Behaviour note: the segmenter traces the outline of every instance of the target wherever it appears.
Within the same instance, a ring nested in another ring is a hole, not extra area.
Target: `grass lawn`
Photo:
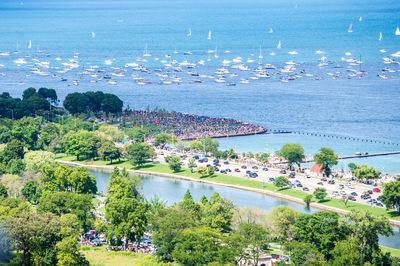
[[[390,252],[393,257],[400,257],[400,250],[387,247],[385,247],[381,246],[381,250],[385,253],[386,252]]]
[[[120,251],[110,251],[98,249],[91,249],[89,250],[82,250],[82,252],[90,263],[90,265],[99,266],[117,265],[120,266],[128,265],[149,266],[155,266],[168,265],[166,264],[157,262],[155,258],[151,255]]]
[[[259,181],[216,173],[212,176],[206,176],[202,177],[198,172],[192,173],[189,169],[183,168],[178,172],[173,172],[168,166],[168,165],[150,162],[146,163],[139,168],[134,168],[128,161],[124,160],[118,161],[112,164],[108,162],[99,160],[89,161],[76,161],[76,156],[68,156],[64,154],[57,154],[56,159],[65,161],[76,162],[90,166],[112,166],[125,167],[129,169],[172,174],[185,177],[189,177],[200,180],[205,180],[223,184],[229,184],[252,188],[267,190],[301,199],[303,199],[308,193],[294,189],[279,189],[270,183],[263,183]],[[395,220],[400,220],[400,216],[394,211],[387,211],[386,209],[348,201],[347,208],[341,199],[334,199],[328,198],[322,202],[319,202],[320,204],[340,209],[349,211],[353,209],[363,210],[367,210],[376,215],[382,215]]]

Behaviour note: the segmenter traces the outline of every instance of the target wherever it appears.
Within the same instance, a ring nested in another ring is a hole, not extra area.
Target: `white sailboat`
[[[281,49],[281,41],[279,41],[277,47],[277,49]]]
[[[92,38],[95,38],[95,34],[96,33],[92,32]]]
[[[379,37],[379,41],[383,40],[382,39],[382,33],[380,33]]]
[[[147,45],[146,43],[144,52],[143,56],[148,57],[152,55],[149,53],[148,54]]]
[[[395,35],[398,36],[400,36],[400,30],[398,26],[395,32]]]
[[[263,58],[261,45],[260,44],[259,50],[259,54],[258,58],[261,59]]]
[[[353,32],[352,28],[352,24],[351,23],[348,29],[348,32],[351,33]]]
[[[362,17],[360,15],[359,21],[361,22],[362,21]]]
[[[31,49],[32,45],[31,39],[29,42],[28,49]]]
[[[206,39],[211,40],[211,30],[209,30],[208,37],[208,38]]]
[[[269,33],[272,34],[273,32],[273,30],[274,29],[270,28]]]
[[[187,35],[187,37],[191,37],[192,33],[192,32],[190,27]]]
[[[214,57],[216,58],[220,57],[217,55],[217,48],[216,46],[215,51]]]

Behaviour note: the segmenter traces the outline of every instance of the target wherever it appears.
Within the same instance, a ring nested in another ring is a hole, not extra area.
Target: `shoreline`
[[[230,184],[226,184],[204,180],[200,180],[195,178],[165,173],[146,171],[127,169],[128,172],[137,174],[152,175],[167,178],[189,181],[194,182],[227,187],[257,193],[266,195],[282,199],[306,206],[303,200],[298,198],[287,195],[264,189],[259,189]],[[320,204],[313,201],[309,206],[323,211],[333,211],[342,215],[351,212],[337,208]],[[84,168],[101,169],[111,171],[115,167],[111,166],[88,165],[80,163],[58,160],[55,161],[68,165],[86,167]],[[389,219],[390,225],[400,228],[400,221]],[[117,167],[121,170],[123,168]]]

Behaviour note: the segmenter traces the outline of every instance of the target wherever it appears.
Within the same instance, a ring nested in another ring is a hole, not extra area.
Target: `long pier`
[[[339,161],[340,160],[344,159],[359,158],[374,157],[378,156],[382,156],[391,155],[400,154],[400,151],[390,151],[392,152],[388,152],[372,153],[356,155],[350,155],[338,156]],[[315,160],[311,159],[309,159],[307,160],[302,161],[306,163],[310,162],[312,162]]]

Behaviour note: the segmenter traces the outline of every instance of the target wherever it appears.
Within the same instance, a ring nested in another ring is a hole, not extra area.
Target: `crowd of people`
[[[165,132],[174,134],[180,140],[190,140],[211,137],[213,138],[218,137],[235,136],[257,134],[266,132],[266,128],[257,125],[228,118],[216,118],[205,116],[201,116],[188,114],[184,114],[176,112],[158,111],[148,111],[136,110],[129,113],[129,118],[133,125],[140,126],[145,125],[148,127],[152,127],[160,132]]]

